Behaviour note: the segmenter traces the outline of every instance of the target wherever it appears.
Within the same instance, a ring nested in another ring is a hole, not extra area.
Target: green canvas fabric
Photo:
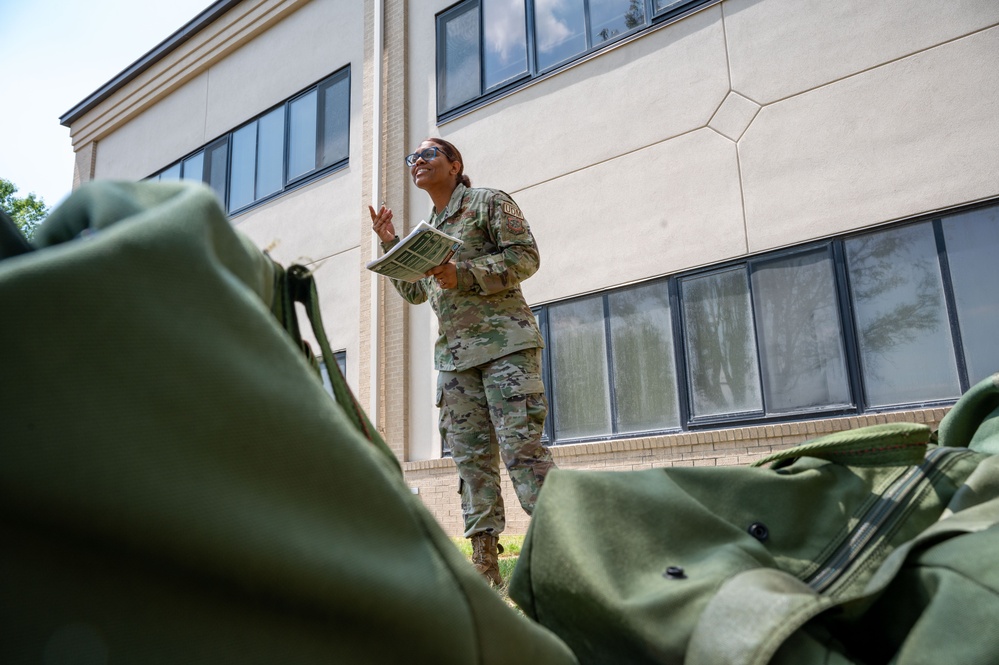
[[[679,467],[633,472],[557,471],[549,475],[511,583],[510,595],[530,616],[563,638],[583,663],[683,663],[687,665],[931,664],[993,665],[999,661],[999,565],[999,457],[993,455],[999,442],[999,373],[971,388],[945,417],[936,433],[919,423],[874,426],[830,435],[773,456],[768,467]]]
[[[0,354],[0,663],[509,663],[575,663],[575,658],[558,638],[512,609],[481,579],[405,485],[398,463],[344,401],[332,401],[280,313],[315,285],[302,275],[293,280],[233,228],[206,187],[186,184],[93,183],[78,190],[42,224],[32,250],[0,252]]]

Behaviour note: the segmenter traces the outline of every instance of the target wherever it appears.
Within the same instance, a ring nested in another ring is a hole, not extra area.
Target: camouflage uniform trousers
[[[548,407],[540,374],[541,349],[531,348],[501,357],[465,371],[440,371],[439,378],[441,396],[440,432],[450,448],[459,473],[465,534],[467,538],[479,532],[489,532],[498,535],[505,529],[505,510],[500,487],[499,458],[503,460],[522,507],[528,514],[532,514],[542,485],[549,471],[555,467],[550,451],[540,442]]]

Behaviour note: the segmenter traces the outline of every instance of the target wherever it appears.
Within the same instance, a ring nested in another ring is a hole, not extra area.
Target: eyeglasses
[[[447,155],[437,147],[430,147],[406,156],[405,159],[406,164],[411,167],[415,165],[417,161],[421,158],[425,161],[431,161],[440,153]]]

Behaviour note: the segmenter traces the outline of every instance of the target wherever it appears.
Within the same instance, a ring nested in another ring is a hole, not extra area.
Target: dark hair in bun
[[[463,184],[467,187],[471,187],[471,181],[469,177],[464,174],[464,161],[459,150],[454,145],[447,141],[440,138],[427,138],[426,142],[434,143],[444,154],[450,162],[459,162],[460,168],[457,177],[457,181]]]

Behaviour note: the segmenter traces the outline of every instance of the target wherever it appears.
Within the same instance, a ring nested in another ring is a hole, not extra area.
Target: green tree
[[[629,30],[645,23],[645,17],[644,2],[641,0],[630,0],[630,4],[628,12],[625,15],[625,25]]]
[[[0,209],[11,217],[21,232],[30,240],[33,236],[35,230],[38,225],[47,215],[49,210],[42,199],[31,192],[25,197],[15,197],[18,189],[15,184],[4,178],[0,178]]]

